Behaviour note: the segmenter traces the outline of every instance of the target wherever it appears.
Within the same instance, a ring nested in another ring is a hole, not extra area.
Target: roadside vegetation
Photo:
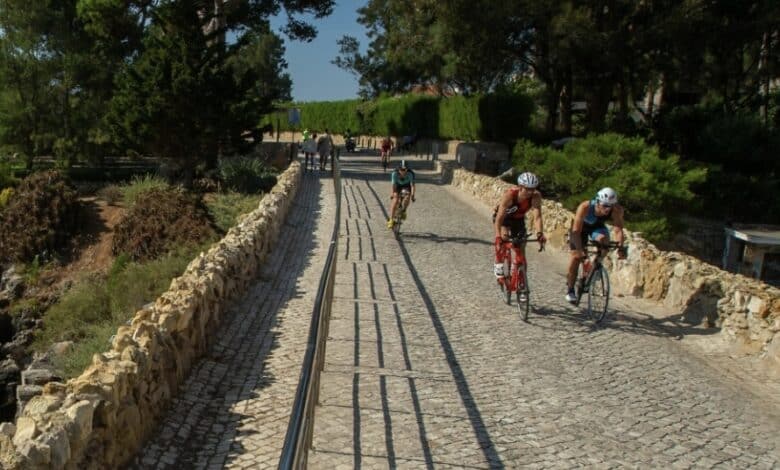
[[[128,210],[122,222],[115,228],[114,249],[116,257],[107,273],[86,273],[77,279],[56,299],[51,302],[34,298],[20,298],[10,306],[9,313],[17,316],[34,309],[45,315],[42,326],[35,335],[32,350],[45,353],[54,343],[69,341],[73,343],[64,354],[54,357],[55,365],[66,378],[77,375],[89,365],[94,354],[107,350],[111,336],[141,308],[154,300],[169,287],[171,280],[181,274],[192,259],[200,252],[205,250],[236,224],[241,215],[253,211],[264,195],[258,188],[270,189],[266,186],[275,181],[274,170],[255,164],[253,172],[241,174],[241,181],[255,189],[249,194],[230,191],[211,193],[205,195],[185,191],[169,184],[162,178],[151,175],[135,178],[126,184],[105,186],[99,193],[108,203],[125,205]],[[49,263],[36,256],[19,266],[29,290],[38,284],[48,271],[57,269],[56,252],[51,252]],[[48,187],[54,194],[70,194],[65,179],[58,175],[50,175],[45,181],[57,181],[62,183]],[[30,182],[22,181],[15,204],[25,201]],[[32,245],[37,238],[18,233],[16,239],[21,246]],[[218,181],[214,186],[235,187],[235,181],[227,179]],[[29,178],[33,183],[41,181],[41,173]],[[0,210],[0,218],[8,216],[6,211]],[[29,211],[31,217],[38,212]]]

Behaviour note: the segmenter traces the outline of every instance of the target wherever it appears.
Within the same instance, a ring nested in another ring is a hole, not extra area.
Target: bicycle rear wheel
[[[524,267],[518,269],[518,279],[516,297],[517,295],[517,306],[523,321],[527,321],[528,319],[530,308],[530,293],[525,265]]]
[[[402,222],[402,220],[399,216],[395,216],[394,221],[393,227],[392,229],[395,236],[398,237],[400,234],[400,230]]]
[[[590,318],[596,323],[602,321],[606,314],[608,306],[610,287],[607,270],[602,266],[594,269],[587,283],[587,294],[588,298],[587,307],[587,311]]]

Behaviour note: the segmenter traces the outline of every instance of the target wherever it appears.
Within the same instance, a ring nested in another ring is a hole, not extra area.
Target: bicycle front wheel
[[[518,279],[516,297],[517,295],[517,306],[522,319],[527,322],[530,309],[530,293],[525,265],[522,268],[518,269]]]
[[[587,294],[588,298],[587,307],[587,311],[589,316],[594,323],[598,323],[603,320],[607,312],[610,290],[610,286],[608,274],[606,270],[602,265],[593,270],[587,284]]]

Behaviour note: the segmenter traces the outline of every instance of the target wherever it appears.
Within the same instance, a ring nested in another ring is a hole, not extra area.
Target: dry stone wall
[[[120,467],[130,459],[152,430],[193,363],[205,350],[231,299],[245,290],[275,243],[301,180],[301,167],[294,161],[279,178],[273,190],[265,196],[257,209],[247,215],[220,241],[192,261],[181,276],[173,280],[169,289],[152,305],[136,313],[130,324],[119,329],[108,352],[94,356],[92,365],[80,376],[64,384],[51,382],[44,386],[42,394],[31,399],[16,422],[0,424],[0,466],[4,469],[91,469]]]
[[[724,271],[683,253],[661,251],[636,233],[625,231],[629,247],[628,259],[618,261],[614,253],[606,263],[611,272],[613,293],[647,298],[660,302],[676,311],[683,310],[683,320],[689,323],[720,327],[722,334],[733,340],[738,341],[771,362],[772,366],[780,369],[780,290],[754,279]],[[440,162],[444,180],[492,207],[510,185],[499,179],[475,174],[459,168],[451,162]],[[574,215],[554,201],[544,200],[543,205],[544,226],[551,245],[566,251],[565,237]]]

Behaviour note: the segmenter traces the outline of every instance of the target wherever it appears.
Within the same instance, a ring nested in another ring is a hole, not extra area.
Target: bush
[[[143,176],[135,176],[128,185],[121,186],[122,196],[125,207],[130,208],[134,205],[139,197],[148,191],[157,190],[166,190],[170,188],[170,185],[161,177],[147,174]]]
[[[115,205],[124,199],[124,195],[121,187],[112,184],[112,185],[105,186],[97,191],[97,196],[104,200],[107,204],[111,205]]]
[[[265,166],[260,160],[249,157],[236,157],[232,158],[224,159],[219,162],[219,173],[224,187],[237,192],[251,194],[255,194],[259,192],[268,192],[275,185],[277,181],[274,170]]]
[[[73,350],[58,359],[58,366],[63,368],[66,377],[72,377],[81,373],[90,363],[94,354],[105,351],[109,348],[109,340],[120,325],[132,318],[135,312],[167,290],[172,279],[182,274],[193,257],[206,247],[192,245],[180,248],[159,259],[145,263],[134,263],[126,256],[121,256],[116,259],[106,278],[94,277],[81,280],[47,311],[44,317],[43,328],[37,332],[33,348],[38,351],[44,351],[54,343],[59,341],[70,340],[76,343]]]
[[[263,196],[258,195],[248,195],[232,192],[217,194],[206,200],[206,204],[217,228],[223,233],[225,233],[238,222],[239,217],[252,211],[257,208]]]
[[[155,258],[165,253],[174,246],[202,242],[213,239],[216,234],[212,221],[200,197],[172,189],[151,189],[140,194],[122,221],[116,226],[112,250],[115,255],[126,253],[134,260],[147,260]]]
[[[625,207],[627,225],[631,230],[644,232],[649,240],[658,241],[670,237],[676,226],[675,213],[670,208],[693,204],[694,196],[690,186],[703,181],[707,172],[702,169],[682,170],[677,156],[661,157],[658,147],[646,145],[640,138],[629,138],[615,134],[602,134],[572,141],[560,151],[542,147],[536,147],[526,142],[519,142],[513,152],[513,162],[519,171],[532,171],[540,176],[544,195],[560,200],[569,210],[574,210],[579,203],[594,196],[598,189],[605,186],[613,187],[618,191],[621,204]]]
[[[31,175],[20,182],[8,204],[0,214],[0,257],[2,261],[26,262],[31,260],[37,255],[50,255],[62,248],[75,230],[78,206],[75,192],[66,178],[56,171],[46,171]]]

